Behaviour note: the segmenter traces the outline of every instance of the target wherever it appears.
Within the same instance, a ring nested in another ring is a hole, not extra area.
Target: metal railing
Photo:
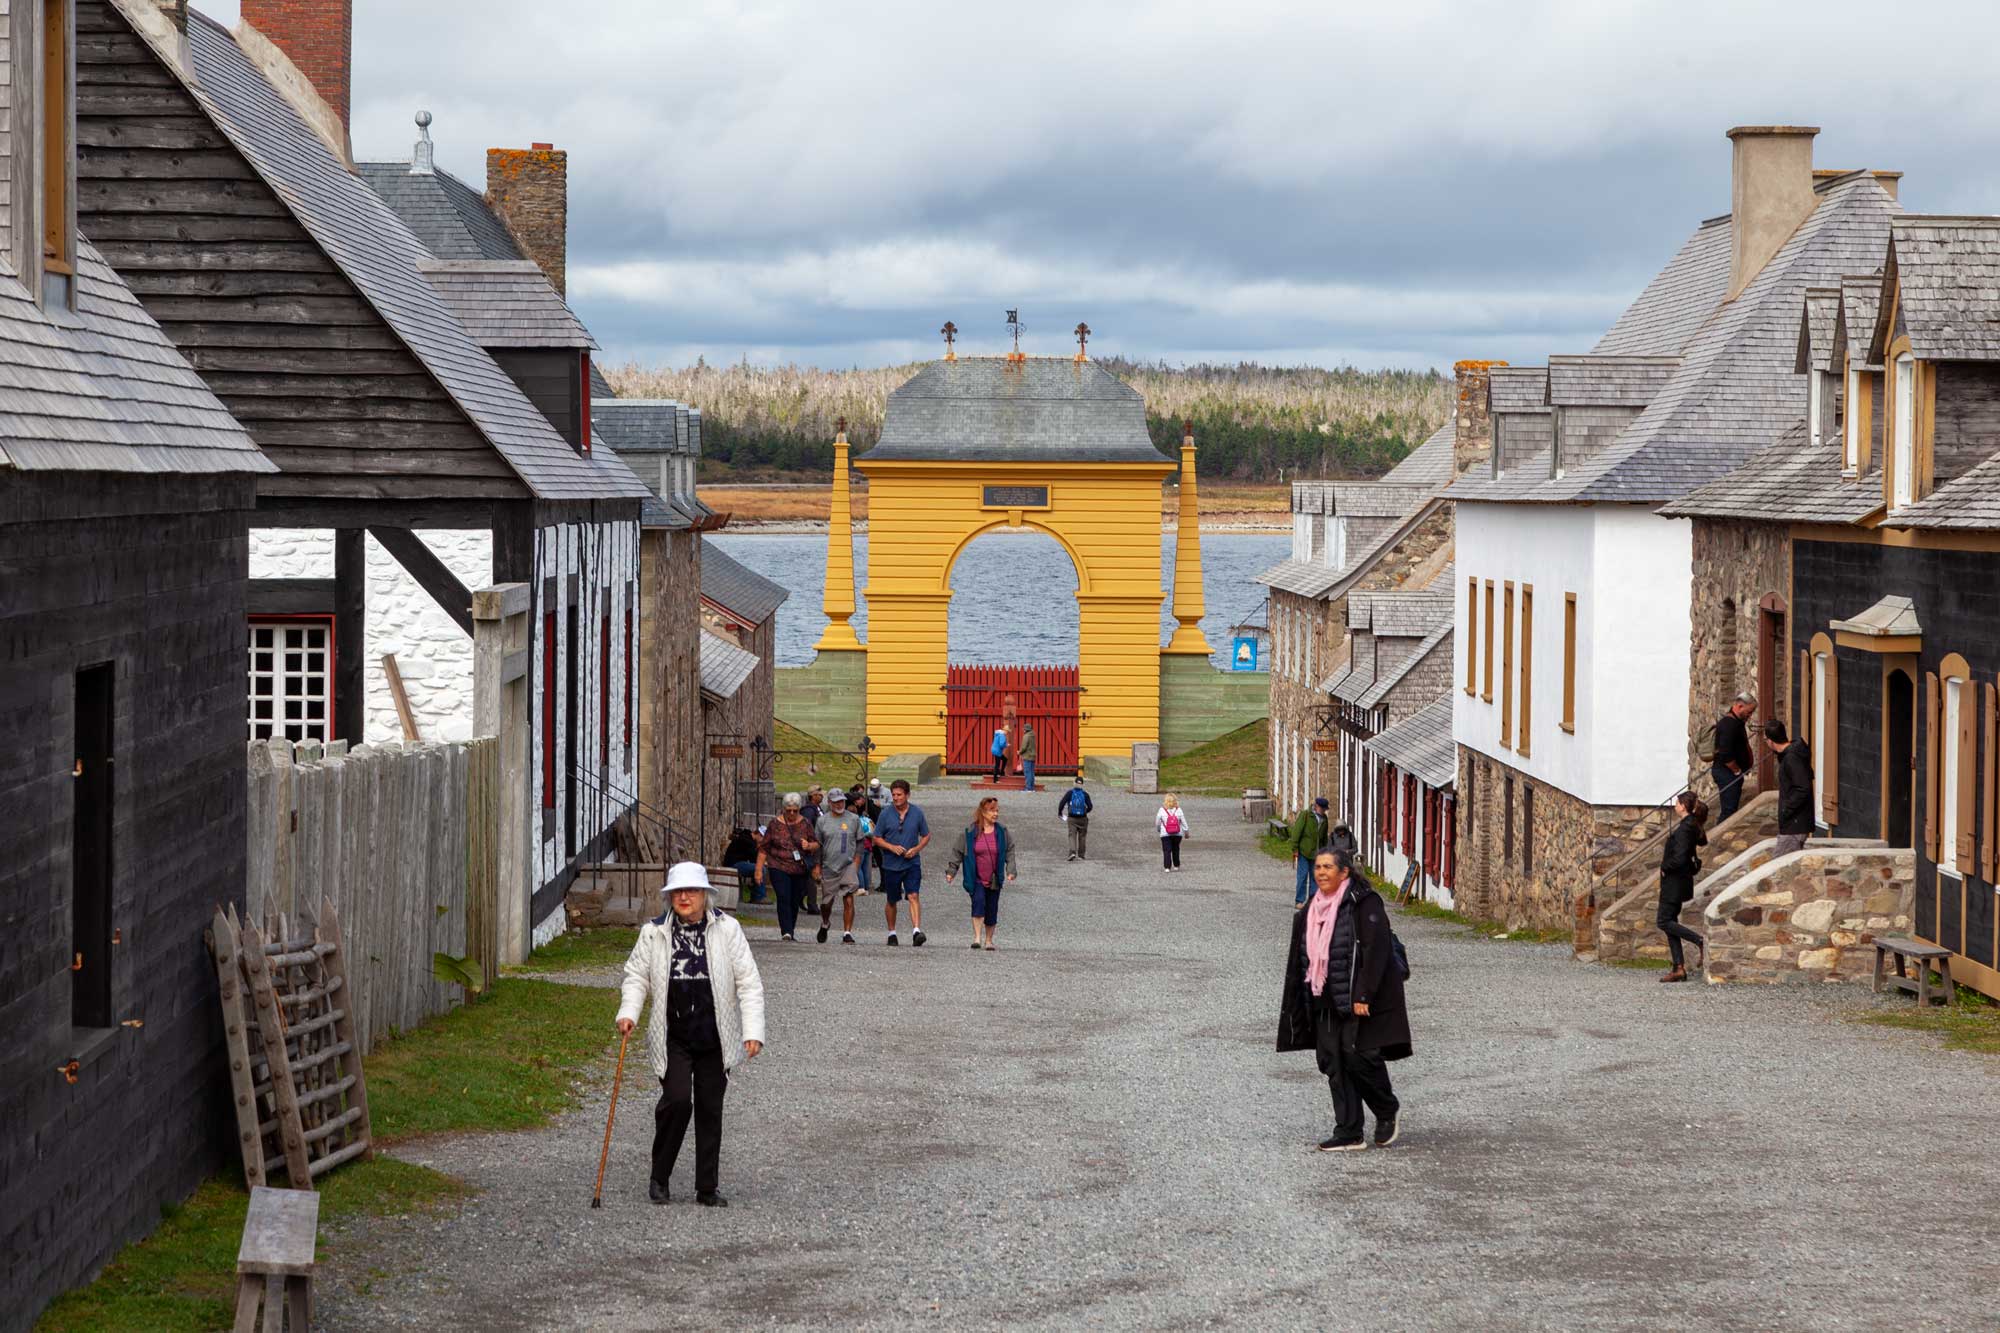
[[[1699,793],[1704,780],[1713,782],[1712,772],[1697,776],[1693,782],[1682,784],[1665,800],[1657,804],[1626,826],[1623,836],[1627,836],[1664,811],[1670,816],[1653,832],[1606,871],[1592,880],[1593,893],[1611,883],[1628,866],[1662,841],[1676,825],[1671,816],[1672,807],[1680,795],[1691,790]],[[1732,783],[1719,785],[1714,793],[1718,803],[1723,791],[1732,786],[1740,788],[1749,775],[1747,771],[1736,776]]]
[[[582,766],[572,766],[572,776],[579,782],[580,794],[591,807],[593,825],[600,829],[622,818],[630,819],[632,837],[638,848],[648,859],[655,855],[662,861],[702,860],[697,831],[672,819],[668,815]],[[604,818],[615,811],[612,820]]]

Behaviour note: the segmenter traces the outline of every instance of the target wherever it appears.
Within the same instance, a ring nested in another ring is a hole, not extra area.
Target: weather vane
[[[1074,331],[1078,341],[1078,351],[1074,360],[1081,362],[1087,360],[1087,341],[1091,331],[1086,323],[1080,322],[1076,327]]]
[[[1020,360],[1022,355],[1020,351],[1020,337],[1023,327],[1019,319],[1019,309],[1007,309],[1006,314],[1006,324],[1012,336],[1012,359]]]
[[[954,321],[946,321],[941,330],[946,346],[945,360],[950,361],[955,360],[954,342],[957,331]]]

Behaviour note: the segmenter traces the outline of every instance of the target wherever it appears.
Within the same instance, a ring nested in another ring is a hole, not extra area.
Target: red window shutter
[[[1442,843],[1440,858],[1442,868],[1441,881],[1447,890],[1455,889],[1456,851],[1456,830],[1455,825],[1456,799],[1447,799],[1443,804],[1443,814],[1440,831]]]
[[[600,697],[598,739],[599,744],[598,759],[600,765],[607,761],[609,748],[609,689],[611,670],[611,618],[608,612],[602,616],[600,647]]]
[[[636,677],[635,663],[633,657],[633,612],[628,608],[624,616],[624,650],[625,676],[623,738],[628,764],[631,758],[633,719],[634,682]]]
[[[1403,779],[1402,842],[1402,849],[1406,857],[1414,855],[1416,842],[1416,802],[1417,794],[1415,776],[1405,775]]]
[[[556,617],[553,611],[545,612],[543,626],[543,684],[541,701],[542,717],[542,808],[553,810],[556,804],[556,690],[557,656]]]

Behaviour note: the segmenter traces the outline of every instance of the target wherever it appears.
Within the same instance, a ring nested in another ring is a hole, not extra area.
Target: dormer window
[[[1846,373],[1845,405],[1843,427],[1843,471],[1849,474],[1859,473],[1861,454],[1861,433],[1865,426],[1863,418],[1865,400],[1860,388],[1862,372],[1850,365]]]
[[[1823,425],[1826,413],[1826,395],[1824,391],[1824,377],[1816,370],[1808,371],[1809,397],[1809,425],[1811,446],[1816,449],[1822,445],[1824,437]]]

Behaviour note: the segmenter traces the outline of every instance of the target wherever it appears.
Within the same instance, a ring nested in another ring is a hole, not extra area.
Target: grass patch
[[[1636,957],[1627,959],[1604,960],[1609,966],[1635,970],[1666,970],[1670,965],[1670,960],[1665,958]]]
[[[837,784],[844,788],[851,787],[860,776],[860,764],[843,759],[839,754],[815,756],[786,752],[809,751],[836,751],[841,748],[778,719],[774,724],[774,746],[781,754],[771,773],[779,797],[789,791],[805,792],[815,785],[826,787]],[[808,772],[809,763],[816,768],[817,772]],[[870,764],[871,776],[875,766]]]
[[[1406,915],[1456,926],[1487,939],[1540,944],[1569,943],[1572,937],[1567,930],[1556,928],[1520,928],[1509,930],[1498,928],[1495,923],[1474,921],[1453,910],[1432,902],[1419,900],[1398,906],[1396,910]],[[1370,875],[1370,879],[1378,890],[1393,903],[1395,889]]]
[[[1188,795],[1239,797],[1245,788],[1264,788],[1268,765],[1268,720],[1261,719],[1179,754],[1160,760],[1159,784],[1162,791]]]
[[[504,969],[509,974],[534,974],[583,971],[622,968],[636,943],[638,929],[630,927],[608,927],[595,929],[568,931],[539,948],[525,962]]]
[[[1946,1049],[2000,1056],[2000,1008],[1981,993],[1964,986],[1958,986],[1955,1005],[1948,1008],[1905,1008],[1857,1015],[1857,1021],[1873,1025],[1927,1032],[1942,1038]]]
[[[1294,853],[1289,840],[1286,836],[1270,832],[1268,829],[1259,836],[1259,848],[1265,855],[1288,864],[1292,861]]]
[[[372,1124],[379,1143],[426,1134],[529,1129],[539,1125],[577,1104],[576,1075],[604,1055],[612,1040],[617,997],[613,990],[510,977],[499,979],[484,998],[391,1039],[368,1058],[366,1067]]]
[[[87,1330],[141,1329],[175,1333],[228,1327],[232,1321],[236,1286],[235,1263],[249,1196],[234,1174],[209,1178],[184,1204],[166,1208],[153,1234],[120,1250],[94,1282],[60,1296],[34,1325],[39,1333],[83,1333]],[[377,1217],[446,1209],[473,1192],[460,1181],[425,1167],[381,1156],[342,1167],[321,1180],[321,1225],[352,1217]]]

